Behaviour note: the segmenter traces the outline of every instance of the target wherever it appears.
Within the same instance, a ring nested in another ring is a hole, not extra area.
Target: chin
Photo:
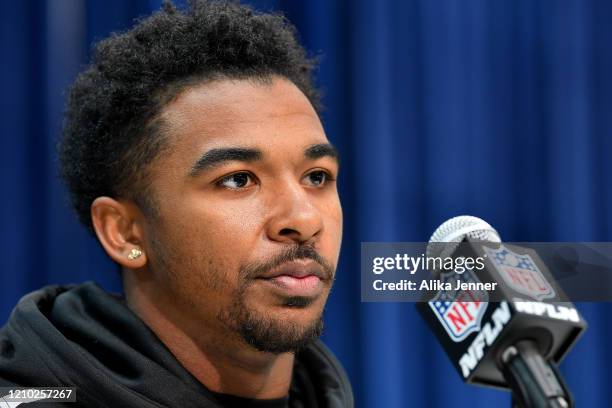
[[[317,299],[306,304],[297,302],[293,299],[287,303],[274,307],[271,311],[269,308],[265,313],[271,316],[276,316],[276,321],[288,321],[298,325],[306,327],[310,326],[322,318],[324,307],[324,301]]]
[[[291,306],[277,305],[250,309],[245,319],[241,320],[237,326],[240,334],[247,344],[259,351],[276,354],[291,352],[295,352],[306,346],[315,340],[321,335],[323,328],[322,313],[323,309],[322,305],[316,302],[305,306]]]
[[[322,314],[329,290],[325,290],[314,296],[295,296],[288,294],[273,293],[259,289],[263,286],[253,286],[251,292],[243,292],[241,296],[237,296],[232,304],[220,311],[219,318],[228,327],[237,332],[247,344],[259,351],[277,354],[288,352],[294,352],[306,346],[316,339],[321,335],[323,327]]]

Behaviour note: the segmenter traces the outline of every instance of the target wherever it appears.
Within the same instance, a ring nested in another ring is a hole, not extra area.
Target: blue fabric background
[[[474,214],[492,223],[506,241],[612,241],[612,3],[604,1],[465,0],[379,1],[358,0],[254,1],[249,2],[262,10],[282,10],[297,27],[309,52],[323,57],[318,79],[326,94],[325,126],[330,139],[339,147],[343,160],[340,181],[346,228],[337,284],[327,307],[325,340],[344,363],[351,378],[359,407],[475,407],[510,406],[508,393],[464,385],[411,304],[363,304],[359,297],[359,246],[362,241],[425,241],[438,224],[456,214]],[[87,61],[91,42],[130,26],[134,18],[159,8],[161,1],[92,0],[0,1],[0,184],[3,193],[0,202],[0,321],[4,321],[20,296],[45,284],[96,280],[111,291],[121,288],[114,267],[74,218],[57,177],[55,152],[66,88]],[[591,327],[561,367],[580,407],[608,407],[612,311],[610,304],[580,304]]]

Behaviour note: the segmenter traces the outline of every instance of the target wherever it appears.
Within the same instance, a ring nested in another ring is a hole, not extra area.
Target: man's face
[[[338,163],[316,113],[303,93],[292,82],[276,77],[268,84],[243,80],[220,80],[188,88],[163,109],[162,115],[171,148],[161,155],[152,166],[151,177],[158,215],[145,221],[145,248],[149,262],[150,279],[148,283],[161,310],[192,331],[202,328],[202,336],[229,335],[247,342],[259,350],[278,353],[294,350],[319,334],[323,308],[330,290],[339,254],[342,229],[342,213],[335,181],[338,173]]]

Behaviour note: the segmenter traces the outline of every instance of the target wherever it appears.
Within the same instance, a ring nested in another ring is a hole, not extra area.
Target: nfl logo
[[[462,341],[473,332],[479,331],[481,327],[481,321],[487,308],[488,294],[486,291],[473,291],[447,290],[441,289],[429,303],[429,305],[451,339],[456,342]],[[441,274],[440,279],[442,286],[449,286],[454,289],[457,285],[457,281],[467,283],[479,281],[471,270],[467,269],[464,273],[458,274],[454,271],[447,273]]]
[[[505,282],[514,290],[533,299],[538,300],[554,297],[556,293],[530,256],[518,254],[501,245],[499,248],[495,249],[484,246],[483,247],[487,255]]]

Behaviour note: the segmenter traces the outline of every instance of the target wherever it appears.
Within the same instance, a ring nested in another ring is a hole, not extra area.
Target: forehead
[[[310,144],[323,142],[327,140],[317,114],[305,95],[291,81],[274,76],[268,83],[251,80],[219,80],[194,86],[185,90],[164,109],[161,115],[174,148],[183,148],[196,154],[206,148],[238,144],[272,148],[282,142],[290,142],[297,147]]]

